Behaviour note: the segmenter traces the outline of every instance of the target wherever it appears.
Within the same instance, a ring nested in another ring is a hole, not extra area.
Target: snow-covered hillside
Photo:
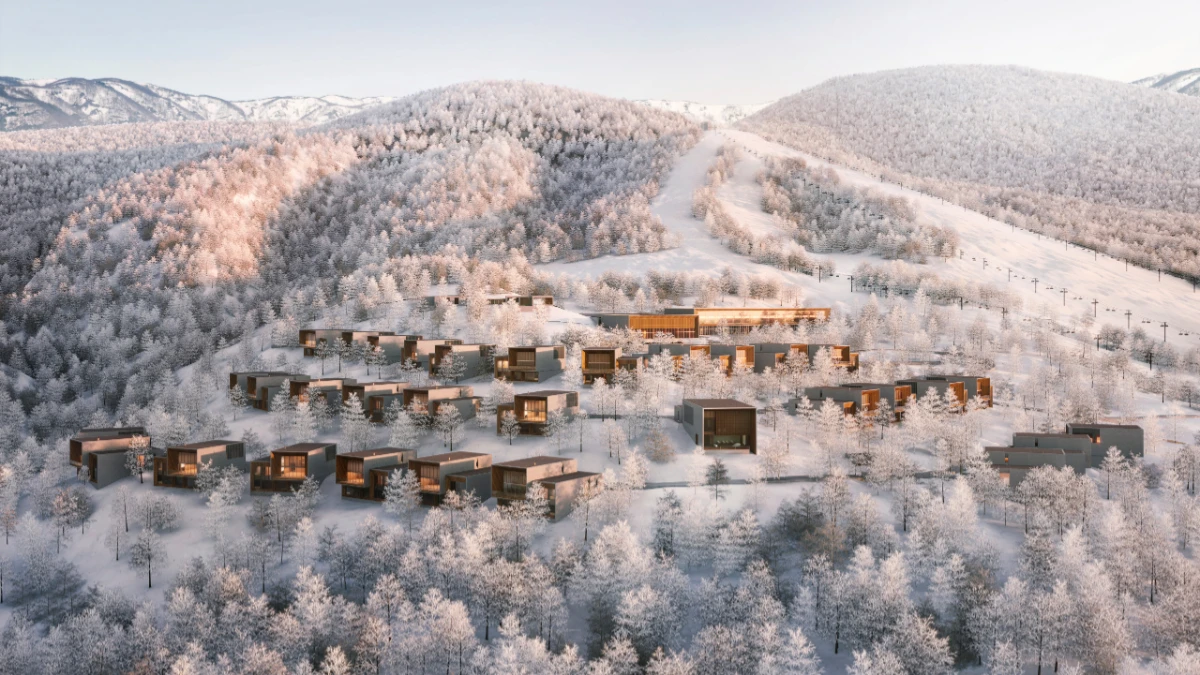
[[[1200,165],[1192,160],[1200,151],[1200,100],[1090,77],[999,66],[935,66],[837,78],[780,101],[739,123],[739,128],[870,173],[923,190],[1021,227],[1127,258],[1144,267],[1200,277]]]
[[[934,257],[925,265],[913,266],[951,281],[988,284],[1020,296],[1022,309],[1012,316],[1028,317],[1094,314],[1100,323],[1144,328],[1148,334],[1162,336],[1162,322],[1168,322],[1167,341],[1184,351],[1195,346],[1200,335],[1200,313],[1178,311],[1197,302],[1191,283],[1135,267],[1127,268],[1123,262],[1023,230],[864,173],[842,167],[742,130],[712,130],[673,168],[651,208],[680,242],[680,247],[652,253],[543,265],[541,269],[583,278],[596,278],[607,272],[696,271],[718,276],[725,268],[772,277],[785,285],[802,288],[808,305],[853,309],[867,300],[863,293],[851,293],[849,277],[861,263],[884,264],[881,258],[868,254],[825,254],[820,257],[835,262],[839,276],[830,280],[759,264],[728,249],[706,231],[704,223],[692,216],[692,194],[705,184],[705,173],[723,142],[737,143],[749,152],[717,194],[736,219],[755,232],[779,232],[779,220],[761,211],[762,188],[754,179],[763,167],[763,157],[802,157],[812,165],[833,167],[844,182],[908,200],[915,206],[921,221],[955,230],[960,236],[962,256],[946,260]],[[990,310],[999,315],[999,305]]]
[[[89,339],[67,327],[85,319],[100,331],[103,324],[88,298],[100,292],[112,306],[175,307],[177,319],[200,330],[193,334],[152,319],[144,328],[168,341],[186,340],[193,346],[156,350],[155,364],[115,359],[108,364],[114,405],[126,391],[143,403],[147,390],[126,389],[116,371],[170,370],[187,362],[202,342],[237,339],[249,306],[282,301],[284,295],[330,293],[350,275],[413,283],[454,277],[483,260],[506,271],[505,288],[533,282],[522,274],[534,262],[659,249],[670,244],[648,205],[660,178],[700,134],[696,125],[679,115],[568,89],[523,83],[485,82],[431,90],[317,128],[226,144],[215,143],[225,125],[199,136],[181,161],[166,140],[187,137],[152,124],[99,127],[92,135],[64,129],[69,137],[122,136],[111,145],[126,148],[128,134],[168,143],[167,148],[68,154],[45,138],[51,131],[15,132],[18,139],[33,137],[22,149],[0,150],[0,168],[0,285],[4,289],[0,309],[9,336],[25,332],[20,315],[47,329],[37,333],[50,349],[31,362],[23,347],[6,347],[0,354],[30,376],[43,366],[60,373]],[[95,404],[94,385],[79,381],[67,405],[78,409]],[[62,291],[75,299],[61,303]]]
[[[141,84],[114,78],[89,79],[69,78],[51,81],[0,77],[0,131],[5,131],[138,122],[199,120],[214,121],[257,121],[290,122],[308,125],[322,123],[394,100],[390,97],[352,98],[341,96],[308,97],[290,96],[241,101],[229,101],[213,96],[187,94],[152,84]]]
[[[721,127],[730,126],[742,119],[770,105],[770,103],[750,104],[709,104],[686,101],[648,99],[635,101],[637,102],[658,109],[679,113],[689,117],[699,122]]]
[[[1172,73],[1163,73],[1134,81],[1132,84],[1149,88],[1164,90],[1195,96],[1200,96],[1200,68],[1194,68]]]

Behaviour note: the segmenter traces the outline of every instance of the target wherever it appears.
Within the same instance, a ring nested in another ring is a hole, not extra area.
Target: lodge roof
[[[338,454],[341,457],[363,459],[387,455],[397,454],[405,452],[412,452],[412,450],[407,450],[395,447],[383,447],[378,448]]]
[[[535,482],[555,484],[568,482],[594,476],[598,476],[602,474],[591,472],[577,471],[570,473],[539,479]]]
[[[751,405],[732,399],[724,398],[726,399],[684,399],[684,403],[689,403],[707,409],[755,409],[755,406]]]
[[[308,442],[310,443],[299,443],[272,450],[271,453],[292,454],[311,454],[318,451],[323,451],[334,443],[328,443]]]
[[[445,453],[423,457],[415,458],[410,461],[424,463],[439,464],[481,457],[487,457],[487,453],[480,453],[464,451],[456,451]]]
[[[513,468],[530,468],[539,466],[563,463],[569,461],[570,458],[557,457],[551,456],[537,456],[527,458],[512,460],[493,464],[494,467]]]

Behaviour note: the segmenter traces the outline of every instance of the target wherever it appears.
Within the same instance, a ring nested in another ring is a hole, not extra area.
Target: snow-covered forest
[[[2,249],[4,335],[0,337],[0,358],[8,367],[9,387],[27,377],[56,387],[19,387],[26,407],[42,406],[50,419],[85,421],[96,409],[115,411],[128,395],[132,405],[148,401],[149,389],[128,382],[151,382],[274,319],[285,296],[334,295],[339,277],[352,273],[401,285],[408,297],[456,272],[490,261],[503,261],[514,276],[493,291],[533,283],[519,272],[531,262],[652,251],[674,245],[648,208],[660,174],[697,139],[698,128],[682,116],[569,90],[532,84],[482,83],[429,91],[322,128],[297,131],[211,123],[134,125],[6,135],[5,209],[11,214]],[[82,148],[72,152],[72,139],[83,139]]]
[[[1190,555],[1196,539],[1195,453],[1180,393],[1200,376],[1200,351],[1153,373],[1130,362],[1128,347],[1146,336],[1110,327],[1102,351],[1072,336],[1084,317],[994,326],[981,311],[967,324],[959,308],[937,306],[921,291],[912,298],[865,296],[861,308],[799,331],[775,326],[728,342],[844,342],[876,354],[853,376],[820,358],[758,373],[742,367],[727,376],[704,357],[676,366],[667,354],[584,392],[592,420],[562,419],[549,438],[530,439],[516,452],[574,455],[605,471],[605,486],[563,523],[547,525],[535,499],[500,509],[454,500],[433,509],[416,506],[411,485],[399,481],[383,506],[346,513],[335,491],[311,482],[293,495],[246,498],[244,473],[209,472],[189,496],[132,481],[97,492],[62,480],[63,443],[25,435],[20,404],[5,399],[1,568],[6,606],[17,608],[0,635],[0,672],[299,672],[608,673],[651,674],[788,673],[921,674],[968,670],[1015,674],[1058,664],[1061,672],[1186,674],[1196,664],[1192,610],[1197,569]],[[145,423],[155,437],[178,443],[241,432],[252,456],[261,456],[268,444],[333,437],[348,448],[388,443],[434,451],[452,436],[474,448],[509,453],[489,418],[452,428],[397,409],[383,428],[364,427],[353,403],[338,411],[284,403],[268,414],[242,410],[205,368],[317,367],[316,357],[300,358],[285,319],[278,319],[268,340],[282,345],[262,353],[263,328],[242,344],[261,344],[248,355],[236,344],[199,363],[184,386],[156,386],[152,404],[127,411],[121,421]],[[1139,423],[1147,430],[1145,461],[1112,457],[1086,477],[1068,469],[1039,468],[1011,491],[980,447],[1012,430],[1057,432],[1065,422],[1100,418]],[[997,408],[958,407],[936,395],[909,404],[903,423],[891,424],[806,401],[803,389],[857,378],[885,382],[916,372],[992,372]],[[727,396],[761,406],[759,455],[719,460],[690,451],[660,412],[679,398]],[[471,310],[369,309],[360,303],[372,293],[346,293],[318,311],[315,320],[340,320],[364,309],[377,320],[464,335]],[[543,341],[549,315],[484,305],[481,331],[523,344]],[[556,335],[577,365],[579,346],[607,344],[642,351],[645,338],[577,324]],[[628,298],[658,287],[691,294],[700,280],[648,274],[644,280],[609,278],[603,286]],[[93,541],[122,580],[100,584],[59,551]],[[339,356],[337,371],[363,378],[377,368],[358,349]],[[512,399],[513,385],[479,380],[487,410]],[[163,589],[161,603],[140,601],[126,589],[143,584]],[[1162,419],[1141,409],[1161,397],[1173,400]],[[780,401],[799,395],[798,415],[783,414]],[[848,456],[870,456],[867,478]],[[596,284],[574,287],[579,299],[596,295]],[[729,270],[723,289],[747,285]],[[798,475],[806,481],[774,484],[771,479]],[[416,376],[394,365],[385,376]]]
[[[802,159],[770,160],[761,178],[764,189],[764,210],[778,216],[795,228],[797,241],[814,252],[841,251],[857,252],[869,251],[884,258],[923,262],[932,257],[953,257],[958,252],[958,234],[955,230],[919,222],[912,206],[903,199],[873,194],[869,191],[841,185],[840,176],[832,169],[811,170]]]
[[[938,200],[819,162],[740,131],[707,132],[677,114],[555,87],[491,81],[433,90],[319,128],[206,123],[126,125],[0,135],[0,264],[4,264],[0,356],[0,673],[292,674],[847,675],[1031,674],[1194,675],[1200,668],[1197,469],[1200,465],[1200,348],[1184,314],[1160,322],[1096,299],[1104,282],[1184,302],[1191,292],[1099,265],[1061,289],[1045,280],[1068,254],[1061,243],[1019,240],[1017,255],[999,249],[993,231],[945,216]],[[67,438],[84,426],[143,425],[156,448],[220,438],[240,440],[250,461],[290,442],[336,443],[340,453],[392,445],[425,457],[452,449],[490,454],[496,463],[545,455],[571,459],[603,480],[578,494],[570,516],[554,522],[541,486],[505,506],[452,492],[439,506],[422,506],[417,476],[392,474],[382,503],[345,498],[332,475],[275,495],[246,494],[251,480],[239,468],[199,468],[194,491],[154,486],[148,446],[130,449],[121,480],[96,491],[67,464]],[[598,328],[585,312],[658,312],[671,307],[830,307],[828,321],[715,331],[708,344],[844,345],[862,357],[858,372],[848,372],[827,347],[765,367],[647,351],[667,336]],[[394,405],[373,425],[355,398],[294,397],[284,385],[265,411],[252,408],[230,372],[267,370],[314,377],[466,384],[480,400],[475,418]],[[1014,487],[987,452],[1022,432],[1061,433],[1068,422],[1136,424],[1144,430],[1145,456],[1110,454],[1089,469],[1037,467]],[[297,332],[310,326],[381,330],[492,345],[471,373],[451,355],[436,368],[390,362],[364,341],[301,352]],[[989,377],[995,407],[934,392],[908,402],[899,420],[885,400],[874,414],[809,397],[809,388],[963,373]],[[682,398],[734,399],[756,407],[757,454],[705,453],[673,417]],[[493,380],[492,363],[512,346],[564,345],[564,371],[538,383]],[[548,413],[545,436],[525,436],[501,410],[521,394],[549,388],[578,392],[580,411]],[[584,386],[582,348],[618,347],[641,365]],[[495,304],[501,292],[553,295],[554,305]]]
[[[1200,277],[1200,188],[1200,168],[1189,159],[1200,151],[1195,135],[1178,131],[1200,126],[1200,100],[1083,76],[996,66],[933,66],[836,78],[778,102],[739,123],[739,127],[948,200],[1012,224],[1130,260],[1145,267]]]

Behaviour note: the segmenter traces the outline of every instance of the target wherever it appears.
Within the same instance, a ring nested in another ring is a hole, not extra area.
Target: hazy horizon
[[[531,0],[507,7],[471,2],[436,5],[350,0],[333,10],[312,0],[244,2],[216,0],[203,6],[164,6],[133,0],[118,0],[102,5],[65,0],[45,3],[8,3],[0,8],[0,75],[32,79],[114,77],[233,100],[289,95],[399,96],[463,81],[487,79],[528,80],[571,87],[624,98],[686,100],[708,103],[755,103],[778,99],[837,76],[926,65],[957,64],[1009,64],[1123,81],[1200,66],[1200,46],[1189,31],[1200,19],[1200,7],[1153,0],[1132,12],[1073,1],[1052,6],[1019,0],[998,11],[946,2],[900,3],[855,0],[835,6],[773,1],[746,8],[711,2],[615,3],[599,8]]]

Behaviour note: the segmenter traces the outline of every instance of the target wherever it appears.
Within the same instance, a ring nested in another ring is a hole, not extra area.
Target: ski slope
[[[651,205],[653,213],[659,217],[668,230],[679,238],[680,244],[676,249],[622,256],[607,256],[575,262],[555,262],[537,266],[545,271],[583,279],[594,278],[608,271],[643,273],[650,270],[705,272],[717,277],[725,267],[731,267],[740,272],[766,275],[805,291],[806,304],[823,306],[865,301],[865,296],[850,294],[848,281],[843,279],[826,280],[822,283],[804,274],[789,272],[754,262],[730,250],[708,233],[703,222],[692,216],[693,191],[705,184],[706,174],[722,144],[729,141],[717,132],[709,132],[676,163]],[[760,201],[762,191],[753,180],[761,166],[761,160],[747,154],[729,181],[719,189],[719,197],[740,217],[755,218],[746,225],[764,233],[770,228],[779,229],[772,217],[750,207]],[[832,256],[841,265],[852,268],[854,257],[866,260],[867,256]]]
[[[1132,266],[1127,267],[1123,261],[1070,246],[1011,226],[938,199],[802,153],[747,132],[724,130],[720,133],[762,156],[800,156],[813,165],[835,167],[847,183],[909,198],[929,222],[955,228],[961,235],[963,255],[962,259],[932,263],[930,267],[946,278],[974,278],[1022,293],[1026,312],[1052,316],[1054,312],[1078,316],[1095,311],[1098,322],[1126,326],[1126,310],[1131,312],[1128,326],[1143,326],[1149,336],[1163,336],[1162,322],[1167,322],[1167,340],[1178,347],[1200,345],[1200,294],[1186,281]],[[1065,301],[1061,289],[1068,289]],[[1033,279],[1039,280],[1035,293]],[[1010,267],[1013,281],[1008,280]]]
[[[1142,328],[1151,336],[1163,337],[1162,323],[1167,322],[1166,339],[1178,348],[1200,345],[1200,295],[1185,281],[1129,265],[1128,271],[1124,262],[1014,228],[993,219],[860,172],[832,164],[846,183],[909,198],[926,221],[954,228],[961,236],[962,258],[945,261],[936,258],[923,267],[943,277],[981,281],[1019,293],[1024,301],[1023,315],[1048,317],[1096,315],[1098,323]],[[851,294],[846,276],[861,261],[882,262],[881,258],[868,254],[820,254],[836,263],[840,276],[822,282],[803,274],[787,272],[753,262],[733,252],[709,235],[703,223],[691,215],[692,192],[705,184],[705,174],[721,144],[735,141],[748,152],[718,195],[731,214],[745,226],[763,235],[781,231],[776,219],[760,210],[761,190],[755,180],[764,156],[801,157],[814,166],[830,166],[828,162],[746,132],[724,129],[710,132],[676,163],[651,208],[682,243],[677,249],[627,256],[609,256],[584,261],[542,265],[545,270],[588,279],[609,270],[636,272],[672,270],[707,271],[715,275],[728,265],[741,272],[765,274],[804,289],[807,305],[856,306],[866,300],[864,294]]]

